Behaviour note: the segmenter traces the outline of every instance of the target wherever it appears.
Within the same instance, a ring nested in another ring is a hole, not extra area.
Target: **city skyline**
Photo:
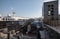
[[[0,14],[4,16],[8,14],[12,14],[12,12],[15,12],[17,16],[24,17],[32,18],[37,17],[41,17],[42,15],[42,10],[43,2],[46,1],[44,2],[50,1],[52,0],[43,0],[45,1],[41,0],[0,0]],[[60,6],[60,2],[59,1],[59,6]],[[59,7],[59,12],[60,10],[60,9]]]

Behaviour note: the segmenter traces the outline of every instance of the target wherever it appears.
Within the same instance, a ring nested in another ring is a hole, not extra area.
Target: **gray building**
[[[44,19],[55,20],[59,19],[58,18],[58,0],[54,1],[46,2],[44,2],[42,11],[43,13],[43,15]]]
[[[42,11],[43,13],[43,14],[44,20],[43,18],[44,23],[45,23],[52,26],[59,26],[58,21],[58,0],[53,0],[55,1],[44,2]]]

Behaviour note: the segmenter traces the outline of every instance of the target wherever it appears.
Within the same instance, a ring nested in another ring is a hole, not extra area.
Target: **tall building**
[[[43,4],[43,9],[42,9],[42,12],[43,12],[44,22],[49,24],[50,23],[50,24],[53,23],[53,20],[54,22],[58,20],[58,0],[55,0],[56,1],[44,2],[44,4]],[[52,22],[49,22],[49,21],[52,21]],[[54,20],[56,20],[54,21]]]

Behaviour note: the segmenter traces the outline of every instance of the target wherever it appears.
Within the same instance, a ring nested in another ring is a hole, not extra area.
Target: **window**
[[[53,10],[50,12],[53,13]]]
[[[51,11],[48,11],[48,15],[52,14],[51,13]]]
[[[7,18],[6,19],[7,21]]]
[[[51,6],[52,7],[54,7],[53,3]]]
[[[51,13],[52,17],[54,15],[54,11],[52,9]]]
[[[47,6],[50,7],[50,5]]]
[[[4,21],[4,18],[3,19]]]
[[[54,8],[50,8],[53,9],[54,11]]]

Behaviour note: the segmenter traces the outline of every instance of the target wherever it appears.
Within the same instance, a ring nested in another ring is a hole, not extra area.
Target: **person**
[[[39,31],[39,29],[37,29],[37,39],[41,39],[41,35]]]

